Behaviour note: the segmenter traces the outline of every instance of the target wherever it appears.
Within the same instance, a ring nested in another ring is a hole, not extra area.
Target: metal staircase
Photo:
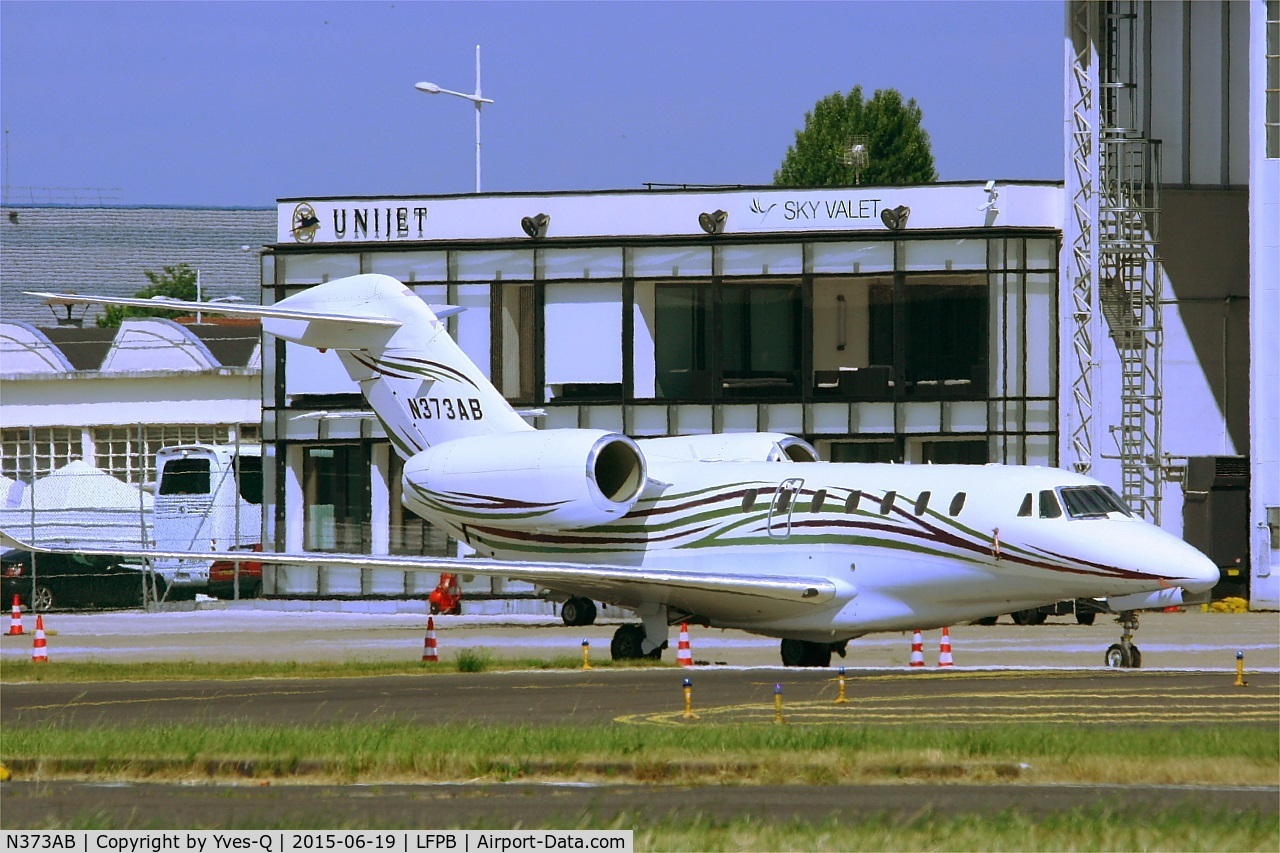
[[[1161,484],[1163,479],[1162,418],[1162,310],[1163,282],[1158,256],[1160,205],[1160,142],[1146,137],[1141,127],[1137,67],[1140,56],[1138,2],[1127,0],[1102,5],[1098,41],[1098,170],[1097,265],[1098,301],[1120,359],[1120,423],[1110,427],[1117,444],[1122,476],[1122,496],[1132,509],[1154,523],[1160,523]]]
[[[1162,402],[1162,280],[1157,254],[1160,207],[1160,145],[1145,136],[1139,63],[1145,56],[1143,3],[1127,0],[1102,3],[1074,0],[1068,3],[1069,52],[1066,78],[1068,142],[1066,188],[1069,205],[1065,228],[1064,274],[1070,289],[1069,311],[1063,314],[1064,331],[1070,332],[1070,348],[1064,354],[1062,375],[1066,388],[1063,428],[1065,461],[1082,474],[1094,473],[1095,462],[1104,457],[1097,434],[1111,409],[1097,396],[1102,386],[1102,340],[1109,335],[1119,356],[1119,423],[1108,425],[1116,444],[1121,473],[1123,498],[1136,512],[1159,524],[1161,484],[1167,472],[1161,437]]]

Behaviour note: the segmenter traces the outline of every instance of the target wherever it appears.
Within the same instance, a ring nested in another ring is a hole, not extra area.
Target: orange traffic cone
[[[13,636],[19,636],[23,634],[21,618],[21,608],[19,595],[15,594],[13,597],[10,626],[8,631],[8,635]]]
[[[937,667],[949,667],[953,666],[953,662],[951,645],[949,633],[949,628],[943,626]]]
[[[921,631],[917,628],[913,635],[911,652],[909,664],[910,667],[924,667],[923,644]]]
[[[677,661],[680,666],[692,666],[693,662],[691,652],[688,630],[688,622],[681,624],[678,644]]]
[[[433,618],[429,616],[428,621],[422,661],[427,662],[437,662],[439,659]]]
[[[37,614],[32,658],[33,663],[43,662],[47,663],[48,659],[46,645],[46,638],[43,624],[42,615]]]

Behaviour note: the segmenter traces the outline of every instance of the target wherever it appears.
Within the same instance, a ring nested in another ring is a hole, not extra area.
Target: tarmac
[[[411,661],[422,659],[427,618],[425,613],[397,611],[375,605],[371,613],[353,609],[354,603],[305,602],[311,608],[324,604],[340,609],[300,609],[290,602],[217,603],[173,612],[116,611],[92,613],[51,613],[44,616],[50,660],[121,662],[192,661]],[[1253,671],[1280,672],[1280,620],[1275,613],[1217,613],[1188,609],[1174,613],[1144,612],[1133,640],[1142,652],[1144,669],[1235,670],[1237,653],[1243,653],[1246,667]],[[1093,626],[1077,625],[1073,617],[1055,617],[1038,626],[1016,626],[1005,616],[995,626],[957,625],[949,630],[956,668],[1102,669],[1104,651],[1121,636],[1113,618],[1100,614]],[[625,619],[605,617],[589,627],[566,627],[558,618],[526,615],[467,615],[465,603],[463,616],[434,616],[439,655],[446,663],[465,650],[483,650],[496,660],[581,658],[585,640],[592,660],[608,660],[611,634]],[[739,631],[689,627],[694,662],[724,666],[778,666],[780,641]],[[909,665],[911,635],[905,632],[868,635],[849,643],[846,658],[833,657],[832,666],[899,669]],[[31,655],[33,616],[24,613],[24,637],[0,635],[0,663]],[[936,665],[941,631],[924,631],[925,661],[930,668]],[[664,660],[674,661],[679,626],[673,626]]]

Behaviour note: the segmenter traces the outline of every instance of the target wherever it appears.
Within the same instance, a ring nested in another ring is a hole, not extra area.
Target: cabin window
[[[1087,486],[1083,487],[1065,487],[1059,490],[1068,515],[1073,518],[1104,517],[1110,513],[1117,512],[1131,517],[1131,512],[1113,491],[1106,487],[1096,486]]]
[[[749,511],[753,508],[758,496],[758,489],[748,489],[744,494],[742,501],[742,511],[745,512]]]
[[[860,490],[855,490],[851,492],[846,500],[845,507],[845,512],[851,514],[857,511],[862,493]]]
[[[1052,519],[1061,517],[1062,511],[1054,491],[1050,490],[1042,490],[1039,494],[1039,514],[1040,518]]]
[[[894,500],[896,497],[896,491],[888,491],[885,495],[880,504],[880,514],[887,515],[892,509]]]
[[[1102,486],[1101,489],[1111,500],[1112,504],[1116,510],[1131,518],[1133,514],[1128,506],[1118,494],[1110,486]]]
[[[818,490],[814,495],[811,502],[810,511],[814,513],[820,512],[826,499],[827,494],[826,490]]]
[[[163,468],[158,493],[162,495],[208,495],[211,489],[210,460],[206,458],[171,459]]]
[[[1020,517],[1031,517],[1033,513],[1032,511],[1033,503],[1033,493],[1027,493],[1025,496],[1017,514]]]
[[[784,514],[790,511],[792,499],[795,493],[790,489],[780,489],[776,499],[775,514]]]
[[[966,497],[966,493],[962,492],[958,492],[953,498],[950,504],[949,513],[952,516],[957,516],[961,511],[964,505]]]
[[[921,492],[914,505],[914,514],[921,517],[927,509],[929,500],[931,496],[931,492],[926,490]]]

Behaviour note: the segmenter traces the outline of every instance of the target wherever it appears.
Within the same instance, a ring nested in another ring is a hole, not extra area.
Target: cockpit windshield
[[[1115,492],[1107,486],[1082,486],[1080,487],[1064,487],[1058,490],[1070,518],[1092,518],[1105,517],[1113,512],[1132,517],[1132,513]]]

